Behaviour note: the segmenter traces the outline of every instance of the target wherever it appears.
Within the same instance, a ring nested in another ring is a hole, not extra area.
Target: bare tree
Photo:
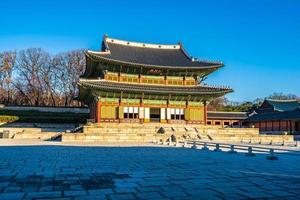
[[[273,94],[267,97],[267,98],[271,99],[282,100],[296,100],[300,98],[296,95],[294,94],[285,94],[281,92],[274,92]]]
[[[208,105],[208,110],[215,111],[219,111],[224,109],[224,108],[228,103],[229,102],[227,98],[223,97],[218,97],[220,98],[217,98],[211,101]]]
[[[55,80],[56,79],[59,83],[56,89],[60,94],[60,96],[63,96],[63,104],[64,106],[73,105],[73,100],[78,94],[78,89],[77,84],[79,77],[83,72],[85,65],[85,59],[84,50],[74,50],[76,51],[71,51],[64,53],[59,54],[54,57],[53,61],[57,71]]]
[[[13,90],[12,83],[12,76],[15,65],[16,59],[16,52],[12,51],[5,51],[7,52],[0,53],[0,101],[2,101],[4,103],[9,104],[11,103]]]
[[[51,68],[50,63],[51,59],[50,55],[46,52],[39,48],[31,48],[24,50],[20,51],[17,60],[17,79],[15,84],[16,88],[23,97],[27,100],[29,105],[47,105],[48,103],[45,98],[49,92],[49,86],[47,85],[51,78],[50,76]]]

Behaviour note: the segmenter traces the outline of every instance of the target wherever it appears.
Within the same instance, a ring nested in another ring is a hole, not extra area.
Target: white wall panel
[[[143,107],[139,107],[139,118],[142,119],[144,118],[144,108]]]
[[[171,109],[169,108],[167,108],[167,119],[171,119]]]
[[[161,108],[160,117],[161,119],[165,119],[166,114],[165,109],[166,108]]]
[[[146,119],[150,119],[150,108],[144,108],[145,117]]]

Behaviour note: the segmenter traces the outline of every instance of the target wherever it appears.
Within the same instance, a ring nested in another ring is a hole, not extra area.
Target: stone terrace
[[[62,143],[35,141],[25,142],[13,140],[0,140],[0,199],[88,199],[298,199],[300,194],[300,156],[279,155],[279,160],[267,160],[265,154],[258,154],[254,157],[247,157],[243,153],[233,154],[222,152],[205,151],[186,148],[155,146],[121,146],[117,147],[101,146],[83,146]]]

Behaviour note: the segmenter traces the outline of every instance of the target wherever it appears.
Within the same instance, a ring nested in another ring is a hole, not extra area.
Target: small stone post
[[[283,146],[285,146],[285,140],[283,138],[282,145]]]
[[[248,147],[248,153],[247,151],[246,156],[255,156],[255,155],[252,151],[252,147],[250,147],[252,146]]]
[[[168,145],[171,146],[172,144],[172,137],[169,137],[169,141]]]
[[[207,146],[207,143],[205,142],[202,148],[202,150],[209,150]]]
[[[223,151],[220,149],[220,145],[218,144],[216,144],[214,151],[217,152]]]
[[[193,142],[193,144],[191,148],[193,149],[197,149],[196,142]]]
[[[227,152],[232,153],[234,154],[238,152],[236,150],[235,152],[234,146],[235,145],[230,145],[230,151]]]
[[[278,158],[279,157],[275,156],[274,151],[274,149],[270,149],[269,153],[270,151],[270,155],[268,157],[267,155],[267,160],[278,160]]]
[[[183,147],[187,147],[187,143],[188,142],[184,141]]]
[[[298,141],[295,141],[295,145],[293,146],[298,147]]]

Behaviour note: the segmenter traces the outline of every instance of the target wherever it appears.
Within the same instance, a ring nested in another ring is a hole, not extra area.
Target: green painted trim
[[[122,98],[121,102],[124,103],[134,103],[135,104],[140,103],[140,99],[124,99]]]
[[[193,106],[204,106],[203,102],[198,102],[188,101],[188,105]]]
[[[110,71],[106,72],[106,74],[116,76],[118,76],[118,73],[114,72],[108,72]]]
[[[155,76],[151,75],[153,76],[149,75],[144,75],[142,76],[141,77],[141,78],[154,79],[164,80],[166,78],[163,76]]]
[[[119,102],[119,98],[100,98],[100,102],[111,103],[118,103]]]
[[[144,99],[143,102],[143,104],[148,105],[166,105],[167,104],[167,100],[150,100]]]
[[[136,74],[126,74],[122,73],[121,76],[122,77],[132,77],[137,78],[140,76]]]
[[[167,76],[167,80],[183,80],[183,77],[179,76],[181,77],[177,76],[179,77],[175,76]]]
[[[188,81],[193,80],[195,81],[195,78],[193,77],[185,77],[185,80],[190,80]]]
[[[169,101],[169,105],[181,106],[185,106],[186,105],[186,101]]]

